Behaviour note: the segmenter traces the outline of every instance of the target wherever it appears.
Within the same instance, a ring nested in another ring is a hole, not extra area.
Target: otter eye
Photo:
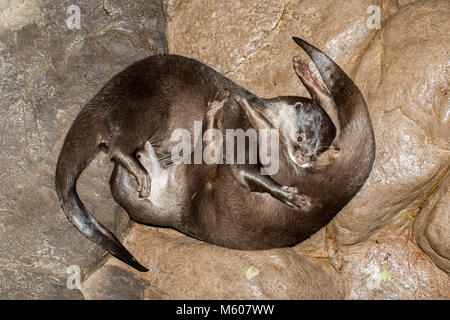
[[[303,140],[302,136],[298,136],[297,139],[298,142],[301,142]]]

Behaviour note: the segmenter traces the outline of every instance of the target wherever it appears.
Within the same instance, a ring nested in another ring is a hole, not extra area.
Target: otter
[[[157,155],[158,149],[148,140],[142,149],[136,151],[136,157],[150,176],[151,184],[150,194],[145,198],[137,191],[135,179],[126,169],[119,165],[115,165],[110,181],[113,198],[126,209],[133,220],[143,224],[157,225],[163,227],[170,227],[181,228],[180,218],[189,202],[196,196],[195,192],[189,200],[188,181],[192,179],[187,173],[185,164],[181,162],[169,165]],[[282,103],[278,100],[265,110],[260,111],[270,116],[270,122],[257,110],[249,106],[247,100],[240,101],[241,97],[237,99],[254,128],[276,128],[281,131],[281,141],[282,149],[291,157],[292,161],[301,167],[308,165],[303,158],[303,152],[299,149],[306,143],[313,145],[313,154],[321,153],[329,149],[323,145],[330,145],[335,135],[335,128],[330,119],[319,105],[307,99],[292,104]],[[209,101],[205,116],[205,139],[202,143],[203,149],[212,144],[216,145],[211,149],[219,153],[221,141],[207,135],[209,129],[223,130],[221,114],[224,106],[228,102],[229,92],[218,92],[213,100]],[[283,197],[278,199],[292,207],[296,206],[300,207],[306,205],[305,199],[295,191],[294,187],[282,186],[281,189],[293,194],[293,204]],[[249,173],[250,169],[242,170],[247,165],[241,165],[238,174]],[[236,180],[248,187],[248,183],[240,176],[236,176]],[[213,164],[223,164],[220,158]],[[274,198],[278,198],[279,194],[273,193]],[[265,177],[257,174],[259,180]],[[279,110],[279,108],[289,108],[289,110]],[[232,173],[238,173],[233,170],[237,167],[232,167]],[[265,192],[271,193],[270,189]]]
[[[311,99],[300,97],[280,97],[273,99],[264,99],[256,96],[207,66],[195,60],[174,55],[152,56],[136,63],[115,76],[100,91],[79,113],[67,135],[58,160],[55,181],[60,204],[68,218],[83,234],[119,259],[140,271],[148,271],[123,246],[111,232],[102,226],[84,206],[76,193],[76,179],[100,149],[106,149],[116,162],[111,179],[111,187],[114,198],[136,222],[173,228],[190,236],[215,244],[236,249],[255,250],[294,245],[306,239],[325,225],[342,209],[361,188],[370,173],[375,155],[375,141],[367,106],[361,93],[354,83],[328,56],[302,39],[294,38],[295,42],[305,50],[317,67],[326,86],[322,86],[300,57],[293,58],[294,70],[311,95]],[[166,134],[177,128],[191,129],[190,124],[203,118],[213,95],[220,91],[229,93],[230,97],[225,100],[220,114],[212,117],[220,120],[220,128],[240,129],[257,128],[280,128],[284,149],[280,150],[280,169],[273,175],[261,175],[260,164],[228,165],[198,165],[176,164],[171,168],[156,167],[157,176],[170,178],[162,189],[172,190],[175,184],[169,181],[175,177],[180,188],[174,203],[166,200],[156,203],[146,199],[158,185],[157,180],[151,182],[144,167],[134,154],[139,150],[142,161],[155,164],[169,154],[173,147]],[[318,105],[323,112],[322,116],[307,119]],[[147,140],[154,147],[151,158],[145,154]],[[315,122],[325,124],[323,128],[311,127]],[[289,118],[298,121],[285,121]],[[158,158],[157,152],[164,156]]]

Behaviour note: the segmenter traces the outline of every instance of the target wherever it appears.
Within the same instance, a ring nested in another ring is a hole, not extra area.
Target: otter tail
[[[371,123],[366,103],[362,94],[359,89],[351,79],[347,75],[334,61],[321,51],[307,42],[294,36],[293,39],[311,58],[321,75],[323,80],[330,92],[337,106],[340,125],[344,131],[352,131],[351,123],[355,123],[354,119],[358,117],[361,124],[366,126],[371,129]],[[369,131],[373,133],[370,129]]]
[[[79,176],[84,169],[88,166],[99,150],[99,144],[97,140],[97,134],[91,126],[84,125],[80,115],[75,121],[68,133],[58,159],[55,180],[56,189],[61,206],[68,219],[82,234],[117,258],[138,270],[144,272],[149,270],[143,266],[135,259],[112,233],[102,225],[98,221],[86,208],[80,200],[76,191],[76,183]]]
[[[347,170],[340,170],[340,173],[347,176],[338,181],[342,184],[347,183],[352,186],[347,188],[350,195],[353,196],[362,186],[369,175],[372,168],[375,157],[375,139],[368,109],[366,103],[362,94],[357,86],[333,60],[321,51],[305,41],[299,38],[294,37],[293,39],[310,57],[316,66],[335,103],[341,129],[340,136],[340,147],[342,147],[342,156],[341,166],[350,167],[357,167],[356,172]]]

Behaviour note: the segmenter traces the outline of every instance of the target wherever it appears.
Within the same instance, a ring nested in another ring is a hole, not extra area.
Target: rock
[[[1,136],[0,173],[1,177],[0,192],[0,268],[11,282],[3,281],[0,290],[0,298],[19,298],[24,299],[39,298],[80,297],[80,292],[67,294],[62,286],[53,284],[48,279],[57,279],[56,283],[64,283],[67,266],[78,265],[84,273],[96,266],[105,255],[104,251],[81,235],[67,220],[59,206],[54,187],[54,176],[56,161],[66,133],[79,110],[113,75],[130,64],[146,56],[166,52],[165,21],[160,1],[105,1],[79,4],[81,12],[81,29],[69,29],[65,22],[71,13],[66,11],[73,1],[3,1],[0,6],[0,99]],[[129,226],[129,219],[113,200],[110,194],[108,182],[112,166],[105,154],[101,154],[84,173],[78,183],[80,197],[101,222],[122,239]]]
[[[69,289],[66,284],[66,280],[51,274],[40,273],[39,271],[34,269],[29,271],[20,266],[2,267],[0,270],[0,296],[2,300],[22,299],[47,300],[51,299],[62,300],[79,300],[83,299],[82,293],[77,289]]]
[[[227,249],[193,239],[173,230],[148,227],[135,225],[132,231],[127,238],[126,245],[136,254],[136,258],[150,270],[145,273],[140,273],[116,259],[109,259],[106,266],[114,265],[128,270],[138,278],[147,280],[150,284],[145,296],[146,299],[344,299],[344,286],[338,273],[328,264],[298,254],[295,250],[287,248],[259,251],[243,251]],[[83,294],[88,295],[83,288]]]
[[[138,300],[144,298],[144,290],[150,285],[147,281],[136,278],[130,271],[114,266],[106,266],[95,272],[87,281],[83,283],[83,291],[85,299],[106,300]]]
[[[0,32],[11,30],[18,30],[24,26],[33,23],[43,23],[39,14],[40,11],[38,2],[34,0],[15,1],[13,0],[5,0],[0,3]]]
[[[440,268],[450,274],[450,222],[449,218],[450,206],[450,178],[447,176],[441,183],[436,191],[427,200],[414,221],[414,232],[415,238],[418,244]]]
[[[442,28],[449,30],[450,6],[449,2],[444,0],[435,0],[424,2],[417,2],[401,8],[383,27],[376,36],[361,60],[356,73],[356,82],[364,95],[368,104],[376,137],[377,153],[375,164],[370,176],[363,189],[336,217],[333,222],[334,233],[338,244],[347,245],[361,242],[376,235],[377,231],[391,224],[401,224],[409,221],[407,213],[416,208],[439,181],[450,160],[449,148],[450,124],[448,98],[448,80],[444,71],[448,63],[447,46],[449,32],[442,32]]]
[[[338,253],[339,259],[343,260],[343,266],[341,270],[346,286],[346,299],[382,300],[389,299],[414,299],[418,300],[431,299],[449,300],[450,296],[450,279],[447,274],[437,268],[433,263],[410,239],[407,227],[396,230],[391,230],[387,233],[380,236],[375,240],[344,248],[344,251]]]
[[[327,0],[319,0],[313,2],[297,0],[247,2],[249,1],[215,2],[204,0],[179,1],[171,0],[167,2],[167,14],[168,20],[167,33],[170,52],[195,58],[213,67],[244,87],[262,97],[269,97],[281,95],[308,95],[292,69],[292,55],[305,53],[292,40],[293,36],[301,37],[322,49],[347,71],[353,71],[346,67],[355,64],[359,59],[362,51],[376,32],[367,28],[367,7],[374,4],[382,5],[382,1],[362,0],[352,0],[339,3],[339,6]]]

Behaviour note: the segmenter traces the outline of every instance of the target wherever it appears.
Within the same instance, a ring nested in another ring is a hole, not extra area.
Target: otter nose
[[[317,158],[315,154],[309,154],[304,157],[307,161],[307,162],[311,162],[316,161]]]

